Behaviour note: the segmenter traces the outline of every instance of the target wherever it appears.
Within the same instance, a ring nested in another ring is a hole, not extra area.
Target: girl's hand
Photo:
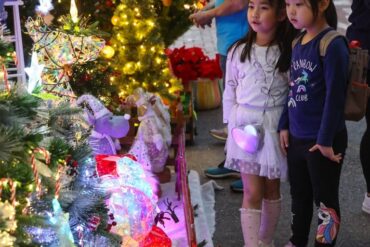
[[[284,155],[287,155],[287,149],[289,145],[289,131],[287,130],[281,130],[280,133],[280,146],[282,151]]]
[[[313,147],[308,150],[311,152],[315,152],[313,151],[319,150],[320,151],[322,155],[335,162],[340,163],[340,162],[342,158],[342,154],[340,153],[336,154],[335,155],[332,147],[323,146],[318,144],[317,144],[313,146]]]

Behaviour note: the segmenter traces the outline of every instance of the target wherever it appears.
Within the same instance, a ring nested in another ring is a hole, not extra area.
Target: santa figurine
[[[169,174],[169,170],[164,168],[169,154],[169,150],[172,139],[170,121],[170,115],[167,107],[163,103],[159,96],[145,92],[140,87],[134,91],[133,95],[129,96],[127,100],[130,103],[134,102],[137,108],[138,115],[138,119],[140,122],[134,142],[129,152],[137,158],[138,162],[142,164],[144,168],[158,175],[164,173]],[[166,182],[171,178],[167,176],[162,179],[159,175],[160,182]]]

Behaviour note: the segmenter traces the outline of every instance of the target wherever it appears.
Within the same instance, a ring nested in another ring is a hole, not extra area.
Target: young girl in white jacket
[[[243,201],[241,210],[241,222],[245,245],[249,247],[264,246],[273,246],[273,237],[281,210],[280,185],[280,179],[285,179],[287,175],[287,168],[286,159],[279,146],[279,136],[277,130],[279,119],[288,93],[288,83],[287,72],[289,68],[291,55],[291,42],[296,32],[286,18],[285,9],[285,2],[281,0],[250,0],[247,13],[250,29],[245,37],[234,44],[229,51],[227,59],[226,80],[223,98],[223,110],[224,122],[228,124],[228,138],[226,146],[226,158],[225,167],[241,172],[244,190]],[[246,124],[261,123],[263,130],[262,146],[256,153],[248,153],[237,144],[232,133],[234,128],[243,128]]]

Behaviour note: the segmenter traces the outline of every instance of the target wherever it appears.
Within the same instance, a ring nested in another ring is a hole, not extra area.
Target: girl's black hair
[[[294,29],[287,17],[283,21],[279,22],[275,35],[275,37],[269,45],[277,44],[280,50],[281,54],[275,67],[281,72],[286,72],[290,68],[291,56],[291,51],[292,47],[291,44],[293,40],[298,33],[298,30]],[[256,32],[250,27],[246,35],[246,36],[234,43],[228,50],[234,49],[235,53],[236,48],[242,45],[245,45],[243,49],[241,54],[240,61],[243,63],[246,59],[250,60],[251,56],[251,51],[252,45],[256,39]],[[270,6],[276,6],[277,15],[281,11],[285,11],[285,0],[269,0]]]
[[[336,10],[333,0],[329,0],[329,4],[327,8],[324,13],[325,18],[329,26],[330,26],[335,29],[337,29],[337,25],[338,19]],[[318,15],[319,9],[319,4],[321,0],[304,0],[306,1],[310,4],[313,14],[313,15],[315,19]]]

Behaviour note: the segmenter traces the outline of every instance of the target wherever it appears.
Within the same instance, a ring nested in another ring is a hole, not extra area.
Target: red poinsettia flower
[[[182,47],[183,48],[182,53],[183,57],[183,61],[191,63],[196,64],[201,62],[207,58],[204,54],[201,48],[197,47],[188,48]]]
[[[174,75],[182,80],[183,83],[186,83],[192,80],[195,80],[200,77],[213,79],[222,77],[222,73],[221,69],[219,65],[219,58],[217,55],[215,59],[211,59],[203,53],[202,48],[196,47],[186,48],[185,46],[173,49],[166,49],[165,52],[169,59],[169,66]]]
[[[214,60],[209,59],[203,62],[199,65],[200,77],[205,78],[209,78],[213,80],[213,79],[217,78],[221,78],[223,74],[221,69],[219,65],[219,56],[217,53],[216,58],[217,59],[212,59]]]
[[[191,80],[195,80],[198,78],[198,74],[197,72],[191,64],[180,64],[176,66],[175,65],[175,70],[174,72],[177,77],[182,79],[184,83],[185,83]]]

